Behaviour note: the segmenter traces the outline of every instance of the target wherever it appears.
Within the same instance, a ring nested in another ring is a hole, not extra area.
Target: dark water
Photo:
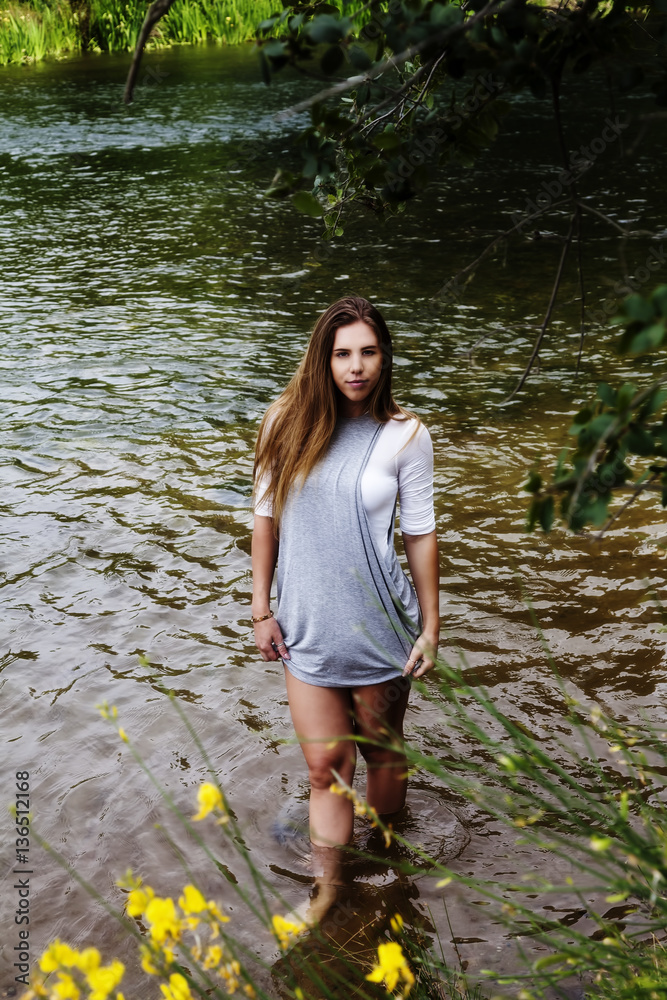
[[[527,606],[531,602],[569,692],[628,719],[642,710],[661,718],[667,677],[663,620],[655,599],[664,593],[667,517],[653,498],[640,503],[598,543],[556,531],[548,538],[525,535],[525,472],[540,455],[548,465],[566,442],[568,417],[602,377],[650,378],[655,363],[615,359],[605,330],[589,333],[578,381],[572,376],[579,342],[576,274],[569,267],[553,327],[528,391],[500,407],[516,382],[544,312],[560,248],[550,237],[565,221],[548,219],[544,239],[520,238],[484,264],[460,299],[432,312],[428,300],[538,193],[558,159],[546,107],[520,100],[504,137],[473,171],[459,170],[398,218],[356,217],[332,246],[322,245],[318,224],[262,196],[276,164],[296,159],[291,123],[276,120],[273,113],[304,93],[304,82],[284,79],[265,89],[250,50],[201,49],[155,55],[131,110],[118,105],[127,59],[111,57],[3,71],[0,77],[0,234],[2,401],[0,508],[3,516],[0,665],[5,799],[14,798],[13,772],[29,769],[35,827],[104,897],[123,903],[113,881],[130,865],[162,894],[177,894],[187,878],[169,840],[177,840],[201,885],[230,910],[236,935],[272,963],[275,949],[179,824],[95,705],[114,704],[135,748],[186,816],[207,770],[194,732],[227,790],[255,863],[290,907],[304,900],[310,875],[299,843],[277,843],[270,826],[286,809],[304,810],[307,784],[299,748],[293,745],[281,671],[257,657],[248,626],[251,463],[257,421],[293,370],[317,312],[349,289],[365,294],[384,310],[397,344],[396,396],[424,418],[434,438],[445,641],[504,708],[551,745],[564,710]],[[407,879],[369,867],[356,872],[350,935],[365,943],[396,909],[414,924],[436,927],[447,950],[452,935],[470,969],[512,970],[516,950],[498,921],[469,890],[447,889],[450,932],[434,878]],[[569,872],[472,813],[453,813],[446,794],[421,774],[412,779],[410,831],[465,872],[510,874],[541,869],[560,879]],[[133,947],[67,873],[33,843],[31,949],[58,935],[74,944],[97,943],[132,966]],[[665,181],[650,133],[633,161],[620,158],[621,142],[609,143],[586,176],[583,191],[616,220],[664,233]],[[662,243],[641,236],[622,246],[613,231],[591,216],[586,225],[585,274],[594,309]],[[451,738],[437,705],[416,694],[406,720],[414,746],[446,753]],[[569,137],[575,147],[600,135],[608,114],[602,94],[571,94],[567,106]],[[4,984],[12,984],[15,893],[9,873],[2,883],[0,949]],[[204,836],[241,883],[244,868],[209,825]],[[189,734],[163,691],[172,688],[194,731]],[[10,821],[5,818],[3,859],[14,858]],[[567,898],[534,902],[576,911]],[[624,115],[643,108],[627,98]]]

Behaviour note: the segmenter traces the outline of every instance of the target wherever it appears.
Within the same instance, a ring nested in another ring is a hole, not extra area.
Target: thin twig
[[[520,221],[500,234],[492,240],[477,258],[463,269],[456,273],[451,280],[454,284],[459,284],[462,279],[472,272],[474,272],[484,259],[501,243],[514,233],[521,229],[528,223],[539,217],[545,213],[546,209],[539,209],[531,214],[523,217]],[[553,203],[549,208],[558,208],[565,204],[565,201]]]
[[[591,453],[585,467],[579,476],[569,504],[569,511],[574,510],[585,484],[592,472],[605,443],[619,427],[619,416],[611,422],[611,423],[600,437],[595,448]],[[645,389],[640,391],[629,403],[628,410],[634,410],[655,391],[656,387],[667,382],[667,374],[657,380]]]
[[[583,250],[581,210],[578,203],[576,207],[577,247],[577,263],[580,291],[580,340],[575,374],[579,376],[585,338],[585,311],[586,307],[585,288],[583,273]]]
[[[536,359],[544,337],[550,322],[561,281],[565,262],[573,238],[575,216],[573,215],[570,221],[570,228],[561,255],[557,272],[546,313],[532,352],[524,371],[512,393],[499,405],[503,405],[511,401],[524,385]]]
[[[600,531],[592,536],[593,540],[597,541],[601,540],[603,536],[614,522],[621,516],[638,497],[641,493],[651,489],[651,484],[660,477],[660,473],[656,472],[644,483],[640,483],[633,489],[633,493],[623,505],[609,519]]]
[[[649,236],[656,239],[658,234],[645,230],[630,230],[620,224],[604,213],[583,201],[579,199],[578,203],[581,208],[597,216],[601,219],[620,232],[623,236],[637,236],[642,235]]]
[[[484,8],[461,23],[424,39],[397,55],[391,56],[364,73],[351,77],[300,102],[283,111],[277,118],[281,120],[309,109],[312,105],[337,96],[368,82],[388,71],[401,65],[431,46],[444,44],[448,40],[468,31],[468,29],[494,12],[503,4],[502,0],[492,0]],[[504,7],[505,11],[515,5],[518,0],[506,0]]]

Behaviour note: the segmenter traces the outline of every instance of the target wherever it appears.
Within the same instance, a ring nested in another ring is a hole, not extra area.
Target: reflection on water
[[[206,771],[199,748],[171,710],[163,688],[173,689],[226,788],[254,859],[289,907],[302,903],[312,879],[303,856],[271,833],[274,820],[308,794],[304,766],[292,737],[281,670],[256,656],[249,628],[249,505],[253,438],[259,417],[292,372],[316,313],[348,289],[366,294],[384,309],[397,343],[396,391],[401,401],[422,414],[434,437],[447,647],[506,709],[557,753],[563,708],[527,606],[532,606],[569,690],[624,717],[658,710],[667,678],[659,597],[664,578],[665,514],[652,499],[642,502],[598,544],[557,531],[549,539],[524,534],[524,471],[541,456],[551,459],[563,445],[567,418],[603,373],[646,379],[652,363],[614,359],[603,332],[589,336],[578,385],[571,381],[578,340],[575,273],[568,274],[561,309],[529,391],[504,408],[540,322],[559,249],[558,241],[525,239],[482,267],[468,293],[433,317],[426,302],[540,187],[551,142],[539,109],[521,102],[507,138],[473,171],[456,174],[404,215],[387,221],[363,216],[347,225],[345,242],[323,248],[317,224],[261,194],[277,162],[299,155],[273,112],[301,92],[301,81],[279,80],[269,91],[259,83],[249,50],[199,50],[153,55],[159,78],[127,112],[117,102],[127,60],[111,57],[2,72],[0,76],[0,236],[3,436],[0,502],[3,515],[1,677],[6,773],[29,768],[35,826],[101,893],[122,904],[113,880],[130,865],[161,893],[175,893],[186,878],[169,841],[177,839],[209,896],[229,901],[227,880],[208,868],[128,752],[94,709],[103,700],[116,704],[124,727],[159,781],[187,816]],[[428,937],[439,934],[453,962],[452,938],[469,969],[509,970],[517,950],[483,902],[463,888],[447,888],[447,917],[433,877],[398,877],[390,884],[371,867],[356,872],[348,888],[354,918],[340,932],[364,952],[395,910]],[[568,875],[567,865],[530,850],[417,775],[410,794],[416,831],[464,872],[512,876],[547,866],[552,878]],[[130,963],[127,942],[73,880],[34,845],[32,946],[36,953],[49,937],[98,942]],[[632,215],[657,228],[663,184],[647,157],[630,166],[610,153],[588,182],[610,214],[619,214],[632,169]],[[594,301],[647,257],[648,240],[626,247],[627,266],[603,224],[590,221],[585,265]],[[453,739],[436,705],[416,693],[407,718],[412,741],[421,749],[446,755]],[[270,962],[274,945],[238,907],[228,902],[237,936]],[[586,929],[586,915],[566,898],[534,901],[537,909],[562,908],[568,922]],[[593,136],[605,109],[579,108],[578,132]],[[11,982],[11,941],[2,939],[3,979]],[[220,857],[231,878],[242,878],[237,859]]]

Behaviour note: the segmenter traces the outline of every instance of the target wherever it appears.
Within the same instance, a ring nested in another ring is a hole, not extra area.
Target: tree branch
[[[575,216],[573,215],[570,221],[570,228],[564,245],[546,314],[527,365],[514,390],[499,406],[510,402],[521,389],[525,383],[536,359],[543,339],[551,319],[558,291],[561,281],[565,262],[572,240],[574,230]]]
[[[600,437],[595,448],[591,453],[585,467],[578,477],[569,505],[569,511],[575,507],[586,481],[591,474],[598,460],[600,454],[605,443],[619,427],[619,419],[617,416]],[[662,376],[649,386],[637,393],[628,406],[628,410],[634,410],[655,391],[656,386],[667,383],[667,376]]]
[[[634,489],[632,494],[624,504],[610,517],[606,523],[598,533],[592,536],[595,541],[599,541],[610,527],[629,507],[638,497],[641,493],[652,489],[652,484],[660,477],[660,473],[656,472],[646,481],[637,485]]]
[[[656,238],[657,234],[646,230],[629,230],[624,227],[607,215],[594,207],[587,204],[579,199],[578,203],[581,208],[597,216],[614,228],[624,236],[637,236],[642,235]]]
[[[384,73],[401,65],[431,46],[442,44],[462,33],[497,10],[501,5],[506,10],[517,4],[518,0],[492,0],[485,7],[459,24],[428,37],[398,54],[391,56],[362,74],[355,75],[306,99],[287,109],[278,116],[279,121],[308,109],[313,105],[344,93],[364,83],[368,83]]]
[[[131,103],[144,49],[152,30],[155,25],[169,10],[175,0],[155,0],[148,9],[138,37],[136,46],[126,81],[123,98],[125,104]]]

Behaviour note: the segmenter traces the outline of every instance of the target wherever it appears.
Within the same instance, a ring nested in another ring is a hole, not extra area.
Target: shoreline
[[[49,61],[62,61],[83,56],[134,51],[146,10],[146,3],[139,0],[58,0],[53,7],[43,0],[31,0],[31,2],[0,3],[0,67],[28,65]],[[254,40],[257,25],[272,12],[272,0],[179,0],[156,26],[146,47],[147,52],[187,45],[215,44],[232,45]]]

